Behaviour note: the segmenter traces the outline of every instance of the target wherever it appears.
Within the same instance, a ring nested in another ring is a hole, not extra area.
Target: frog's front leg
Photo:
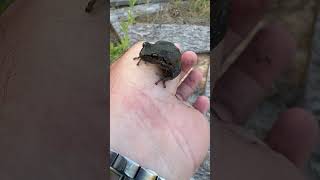
[[[163,83],[163,87],[166,88],[166,81],[170,80],[170,77],[164,77],[160,79],[156,82],[155,81],[155,85],[159,85],[157,84],[162,81]]]
[[[136,57],[132,59],[135,60],[139,60],[137,64],[138,67],[142,59],[140,57]]]

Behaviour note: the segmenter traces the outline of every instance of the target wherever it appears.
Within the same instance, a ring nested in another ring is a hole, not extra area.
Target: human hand
[[[110,67],[110,147],[121,154],[126,156],[143,166],[155,171],[161,176],[167,179],[189,179],[200,165],[204,158],[209,147],[209,126],[208,121],[203,114],[209,109],[209,101],[207,97],[200,96],[192,106],[187,106],[184,101],[192,94],[202,77],[201,73],[197,70],[193,70],[182,84],[178,87],[179,81],[196,62],[197,58],[196,54],[190,51],[182,54],[182,71],[180,75],[173,80],[166,82],[167,87],[163,88],[162,84],[154,85],[159,78],[156,72],[157,67],[155,65],[142,63],[137,67],[137,62],[132,59],[138,56],[142,46],[142,42],[139,42],[130,49]]]
[[[288,66],[294,58],[296,52],[294,39],[290,35],[280,24],[274,24],[266,27],[257,34],[255,38],[244,52],[223,76],[216,83],[216,87],[213,93],[214,97],[212,107],[216,110],[222,121],[215,119],[213,146],[216,156],[215,162],[216,166],[215,175],[215,179],[258,179],[262,180],[266,179],[304,179],[300,171],[306,163],[317,140],[318,130],[318,125],[311,114],[300,108],[292,108],[280,114],[274,125],[264,141],[267,146],[254,143],[236,133],[227,130],[230,126],[237,127],[237,125],[245,123],[249,116],[263,100],[265,96],[269,93],[273,83]],[[236,43],[240,41],[246,34],[262,17],[269,4],[269,0],[232,0],[232,13],[230,17],[230,30],[226,35],[224,53],[229,53]],[[267,57],[271,62],[258,61]]]

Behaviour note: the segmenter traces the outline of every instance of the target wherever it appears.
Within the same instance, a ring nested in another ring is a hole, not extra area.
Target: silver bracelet
[[[139,164],[128,158],[119,154],[112,150],[110,150],[110,170],[111,180],[165,180],[165,179],[159,176],[153,171],[149,169],[140,166]]]

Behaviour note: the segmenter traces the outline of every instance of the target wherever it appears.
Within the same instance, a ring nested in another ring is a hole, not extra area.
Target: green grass
[[[0,16],[7,8],[14,0],[0,0]]]
[[[110,42],[110,59],[111,63],[112,63],[118,59],[129,47],[130,43],[130,38],[128,33],[129,31],[129,26],[135,23],[136,20],[132,13],[132,10],[137,1],[138,0],[129,0],[128,16],[127,20],[121,22],[120,29],[124,36],[122,37],[121,38],[119,43],[114,43]],[[191,11],[191,17],[205,16],[209,16],[210,14],[210,0],[190,0],[189,3],[187,11]],[[180,0],[171,0],[170,3],[174,4],[175,7],[180,7],[182,1]]]
[[[206,16],[210,15],[210,0],[189,0],[188,3],[188,7],[190,12],[192,12],[197,16]],[[172,0],[169,2],[175,6],[173,7],[179,8],[181,6],[182,0]]]
[[[110,42],[110,58],[112,64],[115,60],[116,60],[129,48],[130,42],[129,33],[128,35],[129,30],[129,26],[135,23],[135,18],[132,13],[132,10],[137,0],[129,0],[128,17],[129,18],[125,21],[122,21],[120,26],[120,30],[123,32],[124,36],[122,37],[121,38],[119,43],[114,43]]]
[[[208,15],[208,12],[210,15],[210,0],[190,0],[190,6],[189,6],[191,11],[196,12],[200,13],[198,14],[201,15]]]

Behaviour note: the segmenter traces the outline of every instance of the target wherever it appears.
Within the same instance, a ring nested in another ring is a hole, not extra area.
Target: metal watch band
[[[112,150],[110,150],[110,167],[111,173],[114,173],[118,175],[118,180],[165,180],[165,179],[159,176],[153,171],[149,169],[140,166],[139,164],[128,158],[119,154]]]

